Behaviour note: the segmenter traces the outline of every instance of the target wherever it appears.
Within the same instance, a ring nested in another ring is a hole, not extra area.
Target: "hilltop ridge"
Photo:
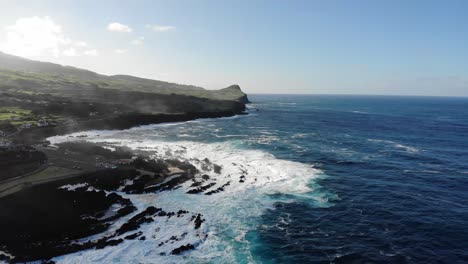
[[[234,85],[218,90],[208,90],[198,86],[180,84],[150,79],[143,78],[122,74],[109,76],[100,74],[84,69],[52,63],[32,60],[0,52],[0,88],[19,89],[30,89],[34,86],[42,87],[46,86],[65,89],[86,87],[120,90],[124,91],[143,92],[159,94],[176,94],[216,100],[224,100],[245,102],[246,94],[237,86],[239,89],[227,89],[237,85]]]
[[[30,137],[41,139],[43,132],[50,135],[88,129],[121,129],[146,124],[175,121],[188,120],[204,117],[216,117],[229,116],[245,113],[245,104],[249,102],[247,96],[237,84],[218,90],[207,90],[203,88],[191,85],[184,85],[126,75],[119,75],[107,76],[83,69],[46,62],[35,61],[7,54],[0,52],[0,144],[4,135],[15,135],[23,141],[30,141]]]

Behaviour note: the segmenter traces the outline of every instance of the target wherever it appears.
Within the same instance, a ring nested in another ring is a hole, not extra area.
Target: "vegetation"
[[[54,64],[29,60],[5,54],[0,52],[0,132],[11,134],[19,128],[40,127],[59,124],[66,121],[77,122],[93,119],[98,120],[114,118],[127,114],[152,114],[163,113],[167,114],[224,112],[239,113],[245,109],[244,103],[248,101],[246,96],[237,85],[214,91],[195,86],[178,84],[123,75],[107,76],[81,69]]]
[[[46,115],[34,114],[31,110],[25,109],[18,107],[0,107],[0,124],[10,124],[16,127],[27,127],[46,126],[53,125],[62,120],[61,116],[53,115]]]
[[[25,59],[5,54],[0,52],[0,139],[15,137],[22,142],[31,142],[42,135],[54,133],[65,133],[85,129],[97,129],[126,128],[137,125],[178,120],[188,120],[193,118],[227,116],[242,113],[245,109],[245,105],[248,101],[246,96],[237,85],[215,91],[207,90],[195,86],[178,84],[146,79],[125,75],[107,76],[81,69]],[[28,128],[41,128],[32,130]]]
[[[226,100],[239,101],[244,99],[245,95],[236,85],[220,90],[206,90],[200,87],[189,85],[184,85],[123,75],[107,76],[94,73],[90,71],[48,63],[32,61],[9,55],[0,52],[0,81],[2,90],[13,92],[18,92],[31,94],[44,93],[58,95],[62,95],[63,92],[71,89],[78,90],[82,89],[86,90],[99,88],[126,91],[151,93],[168,95],[172,94],[189,96],[217,100]]]

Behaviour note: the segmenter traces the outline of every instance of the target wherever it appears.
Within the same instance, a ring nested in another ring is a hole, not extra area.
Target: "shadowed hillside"
[[[206,90],[200,87],[185,85],[141,78],[125,75],[106,76],[82,69],[45,62],[34,61],[15,56],[10,55],[0,52],[0,88],[4,91],[16,91],[34,93],[48,93],[56,95],[64,95],[73,94],[79,90],[96,89],[108,89],[124,91],[141,92],[161,94],[176,94],[218,100],[224,100],[246,102],[246,95],[240,90],[239,86],[235,85],[219,90]]]
[[[0,52],[0,142],[15,135],[27,138],[40,138],[43,133],[38,131],[47,131],[51,134],[99,128],[126,128],[146,124],[175,121],[184,121],[204,117],[213,117],[230,116],[243,113],[245,105],[248,101],[246,94],[242,92],[239,86],[235,85],[219,90],[206,90],[200,87],[165,82],[124,75],[106,76],[86,70],[50,63],[30,60],[6,54]]]

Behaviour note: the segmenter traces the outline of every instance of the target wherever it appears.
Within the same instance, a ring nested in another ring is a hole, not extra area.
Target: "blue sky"
[[[0,50],[27,57],[90,69],[105,74],[127,74],[218,89],[236,83],[249,93],[386,94],[468,96],[468,1],[389,1],[332,1],[149,1],[0,1],[3,12],[0,18]]]

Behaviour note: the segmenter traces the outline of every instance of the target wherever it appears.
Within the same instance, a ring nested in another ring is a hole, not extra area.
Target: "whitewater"
[[[115,147],[127,147],[135,151],[143,151],[155,159],[175,159],[188,162],[196,167],[200,172],[196,177],[201,177],[203,173],[209,176],[208,184],[212,184],[210,191],[222,187],[223,191],[211,195],[197,194],[187,194],[191,182],[184,183],[181,188],[169,191],[146,194],[128,194],[116,192],[120,195],[131,200],[138,210],[114,223],[106,233],[97,235],[95,239],[112,232],[133,216],[150,206],[159,207],[166,211],[186,210],[203,215],[204,221],[200,229],[194,229],[189,224],[191,220],[189,216],[158,220],[142,225],[138,231],[142,231],[145,240],[126,240],[119,245],[102,249],[85,251],[54,258],[57,263],[207,263],[255,263],[254,257],[251,255],[250,242],[246,235],[256,229],[261,215],[267,210],[273,210],[276,202],[289,203],[300,197],[315,200],[321,204],[323,197],[312,195],[314,190],[310,182],[324,175],[311,165],[278,158],[263,150],[244,147],[255,138],[261,145],[276,139],[262,132],[259,138],[228,134],[214,137],[223,141],[214,142],[186,141],[187,138],[201,136],[193,131],[199,131],[204,128],[205,134],[219,133],[220,129],[206,129],[206,127],[228,121],[231,122],[237,118],[215,120],[200,120],[186,123],[155,125],[146,126],[122,131],[91,131],[53,137],[48,139],[52,144],[82,140],[102,144],[111,149]],[[195,245],[195,249],[180,255],[170,255],[172,249],[188,244]],[[221,167],[220,173],[206,169],[206,160]],[[185,140],[174,140],[178,135]]]

